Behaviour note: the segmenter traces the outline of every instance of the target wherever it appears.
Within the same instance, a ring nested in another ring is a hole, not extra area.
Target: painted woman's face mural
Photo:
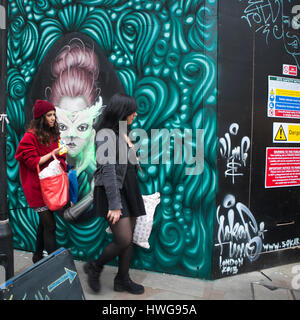
[[[71,40],[69,44],[62,48],[61,52],[57,56],[52,64],[52,74],[55,79],[51,87],[46,88],[50,91],[49,99],[57,108],[57,119],[60,129],[62,138],[68,147],[67,160],[77,171],[78,175],[91,164],[95,165],[95,151],[94,142],[95,132],[93,125],[100,112],[102,105],[102,98],[97,96],[99,91],[96,85],[96,81],[99,73],[99,64],[98,59],[93,50],[89,48],[80,40],[75,38]],[[98,98],[97,103],[94,102]]]
[[[88,166],[88,162],[94,161],[94,143],[95,131],[93,128],[94,121],[98,116],[102,107],[102,100],[101,96],[95,105],[89,107],[84,97],[79,97],[71,98],[64,95],[56,108],[56,112],[61,135],[62,138],[67,146],[68,151],[67,156],[68,162],[72,164],[76,169],[78,174]]]

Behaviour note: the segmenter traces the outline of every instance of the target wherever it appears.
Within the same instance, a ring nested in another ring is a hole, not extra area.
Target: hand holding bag
[[[42,195],[46,206],[52,211],[56,211],[56,210],[60,209],[66,205],[69,199],[69,185],[68,176],[66,172],[62,168],[60,164],[58,166],[61,173],[43,178],[40,178],[40,183]],[[54,152],[51,152],[52,157],[57,160],[56,156],[55,156]],[[37,168],[38,175],[40,172],[40,168],[38,163]]]
[[[154,215],[157,206],[160,202],[160,192],[155,193],[150,195],[142,195],[143,200],[145,205],[146,215],[140,216],[137,217],[135,227],[133,234],[133,240],[132,242],[141,247],[146,249],[150,248],[149,240],[152,230]],[[106,232],[108,233],[112,233],[110,227],[107,227]]]

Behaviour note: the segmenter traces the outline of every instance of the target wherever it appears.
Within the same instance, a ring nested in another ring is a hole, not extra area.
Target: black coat
[[[95,178],[95,186],[104,186],[107,197],[109,210],[113,210],[122,209],[120,190],[122,188],[127,169],[128,158],[132,164],[135,160],[137,164],[137,159],[135,155],[129,153],[127,144],[124,138],[115,133],[112,129],[101,129],[96,136],[96,151],[97,169],[94,174]]]

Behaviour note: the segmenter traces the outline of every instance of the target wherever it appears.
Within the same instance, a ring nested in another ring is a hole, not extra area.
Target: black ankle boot
[[[100,291],[101,287],[99,277],[100,279],[100,274],[103,268],[96,265],[97,264],[93,261],[90,261],[85,264],[83,268],[85,273],[88,275],[88,279],[87,281],[90,288],[96,293]]]
[[[32,257],[32,262],[35,263],[43,259],[43,253],[41,252],[34,252],[33,256]]]
[[[114,290],[118,292],[121,292],[126,291],[132,294],[143,294],[144,292],[144,287],[132,281],[129,276],[122,278],[121,277],[117,275],[114,280]]]

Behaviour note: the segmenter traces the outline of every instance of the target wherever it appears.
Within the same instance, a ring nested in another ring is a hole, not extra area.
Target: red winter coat
[[[49,153],[58,147],[58,142],[53,142],[48,146],[44,144],[40,144],[32,130],[25,133],[24,137],[22,138],[16,151],[15,158],[19,161],[19,165],[20,175],[22,185],[25,196],[30,208],[45,206],[42,196],[40,187],[40,183],[36,167],[39,162],[41,157]],[[62,155],[57,155],[57,159],[61,161],[60,162],[62,166],[65,171],[67,170],[66,163],[65,164],[66,154]],[[52,158],[44,164],[40,167],[41,170],[47,166],[53,159]]]

